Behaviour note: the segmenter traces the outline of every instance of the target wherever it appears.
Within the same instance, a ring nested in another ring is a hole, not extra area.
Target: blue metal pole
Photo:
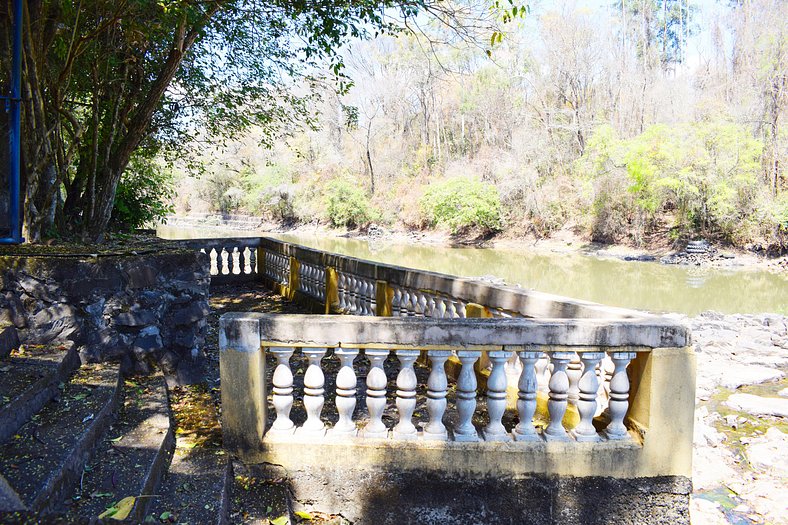
[[[17,244],[22,242],[20,219],[20,167],[21,145],[21,67],[23,0],[14,0],[13,9],[13,40],[11,80],[9,134],[9,216],[10,236],[5,238],[0,238],[0,244]]]
[[[20,174],[21,140],[21,67],[23,11],[22,0],[14,0],[14,23],[12,69],[10,130],[10,171],[9,175],[10,221],[10,236],[18,243],[22,242],[20,223]]]

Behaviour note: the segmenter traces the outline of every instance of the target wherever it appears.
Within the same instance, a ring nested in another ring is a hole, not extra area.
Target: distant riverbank
[[[335,229],[319,223],[290,225],[267,221],[263,218],[243,215],[196,214],[188,216],[169,217],[166,225],[172,227],[185,227],[208,232],[218,229],[240,236],[248,236],[255,233],[283,234],[294,236],[312,236],[353,239],[380,244],[414,244],[431,246],[456,247],[497,248],[514,251],[523,250],[544,253],[575,253],[592,256],[613,258],[626,261],[657,262],[687,266],[739,270],[763,270],[788,274],[788,255],[769,257],[762,253],[710,244],[707,253],[687,254],[683,249],[665,242],[654,242],[649,246],[639,247],[621,244],[605,244],[591,242],[569,229],[558,230],[550,238],[537,238],[532,235],[516,236],[508,232],[487,238],[452,235],[445,231],[433,230],[410,230],[384,227],[375,225],[359,230]]]

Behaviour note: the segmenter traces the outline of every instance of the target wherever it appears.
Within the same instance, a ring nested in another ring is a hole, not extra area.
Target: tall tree
[[[342,56],[339,51],[348,38],[395,31],[423,10],[448,23],[459,13],[432,0],[357,0],[346,2],[323,0],[270,1],[238,0],[30,0],[24,3],[23,182],[25,189],[25,229],[28,240],[37,241],[51,233],[80,233],[86,240],[99,241],[105,236],[119,179],[134,155],[148,155],[162,147],[177,149],[203,125],[211,132],[230,136],[252,125],[262,126],[269,135],[290,125],[293,118],[308,116],[309,90],[295,90],[295,79],[317,80],[314,72],[327,62],[341,80]],[[10,16],[0,18],[0,52],[6,65],[9,54]],[[6,8],[11,0],[2,0]]]

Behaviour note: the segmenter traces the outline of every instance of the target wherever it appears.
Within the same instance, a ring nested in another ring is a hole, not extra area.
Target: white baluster
[[[249,265],[247,251],[248,253],[248,247],[239,247],[239,274],[244,275],[249,273]]]
[[[636,357],[636,352],[608,352],[614,364],[614,370],[612,378],[610,382],[610,397],[608,406],[608,410],[610,417],[610,422],[604,432],[605,436],[610,440],[620,440],[631,439],[623,422],[629,407],[629,380],[627,374],[626,369],[630,361]]]
[[[472,442],[479,441],[479,437],[477,431],[472,422],[473,415],[476,408],[477,381],[473,365],[481,356],[481,351],[473,351],[457,350],[457,356],[461,363],[462,367],[457,380],[457,407],[459,419],[459,423],[454,430],[454,441]]]
[[[388,434],[388,429],[382,421],[382,417],[386,404],[386,390],[387,380],[383,364],[389,352],[388,350],[374,349],[365,349],[365,354],[370,361],[371,365],[366,378],[367,389],[366,394],[366,401],[370,419],[362,433],[363,437],[368,438],[386,438]]]
[[[231,266],[230,273],[236,275],[241,274],[242,270],[240,257],[241,255],[238,247],[233,247],[229,255]]]
[[[401,290],[400,311],[400,317],[404,317],[408,316],[408,310],[410,298],[409,295],[410,295],[408,291],[404,289]]]
[[[548,386],[549,390],[548,410],[550,418],[550,422],[544,433],[545,439],[549,441],[569,441],[568,435],[562,424],[562,420],[567,408],[567,393],[569,386],[569,381],[566,370],[569,363],[574,356],[574,352],[551,352],[550,357],[553,368]]]
[[[362,315],[371,315],[375,312],[371,308],[371,295],[370,291],[371,285],[366,279],[361,281],[361,305]]]
[[[318,276],[318,284],[319,298],[324,301],[326,293],[325,290],[326,289],[325,284],[325,278],[326,276],[324,267],[319,269]]]
[[[502,423],[502,419],[506,406],[507,378],[505,372],[505,365],[507,360],[511,357],[512,353],[508,351],[488,351],[487,355],[492,364],[492,369],[487,382],[487,407],[489,418],[489,423],[484,429],[484,439],[487,441],[508,441],[512,438],[506,431]]]
[[[356,315],[366,315],[366,302],[365,291],[366,285],[365,281],[360,278],[356,278]]]
[[[451,351],[447,350],[430,350],[428,353],[432,366],[427,385],[428,386],[427,399],[427,410],[429,414],[429,421],[424,430],[423,437],[427,440],[448,440],[448,434],[445,426],[442,421],[447,405],[446,399],[448,382],[445,370],[445,362],[451,356]]]
[[[433,317],[440,318],[444,318],[446,314],[446,305],[445,300],[441,297],[436,297],[436,303],[435,307],[433,311]]]
[[[604,352],[585,352],[580,355],[582,363],[582,374],[578,382],[579,388],[579,396],[576,404],[580,419],[579,423],[572,433],[577,441],[586,442],[595,442],[601,440],[593,424],[593,418],[595,414],[597,405],[596,400],[598,388],[598,382],[596,372],[596,368],[600,361],[604,356]]]
[[[369,294],[369,315],[376,315],[377,302],[376,304],[377,299],[376,294],[376,285],[374,281],[369,281],[369,288],[368,286]]]
[[[348,303],[349,313],[355,315],[357,311],[357,281],[355,277],[349,274],[348,279],[348,287],[349,299]]]
[[[303,348],[302,352],[307,356],[309,364],[304,377],[304,405],[307,415],[307,419],[297,432],[303,434],[318,436],[323,436],[325,433],[325,426],[320,417],[324,403],[324,384],[325,380],[321,365],[321,360],[327,350],[326,348]]]
[[[402,293],[399,287],[395,287],[393,291],[392,304],[392,316],[396,317],[400,315],[400,304]]]
[[[339,306],[340,310],[344,311],[347,309],[346,294],[346,278],[344,273],[338,272],[338,292]]]
[[[218,262],[219,257],[217,253],[216,249],[212,248],[209,253],[210,265],[210,275],[219,275]]]
[[[416,310],[416,315],[419,317],[426,317],[425,312],[426,310],[427,300],[424,293],[419,293],[418,296]]]
[[[455,318],[459,317],[457,311],[456,306],[454,300],[450,299],[447,300],[447,304],[446,317],[449,318]]]
[[[223,275],[228,275],[231,273],[230,268],[228,261],[230,255],[224,246],[221,250],[220,255],[221,265],[220,263],[221,269],[220,273]]]
[[[533,424],[533,417],[535,413],[537,402],[536,403],[538,384],[536,370],[535,366],[542,354],[541,351],[526,350],[517,352],[519,358],[522,365],[522,369],[518,385],[519,390],[518,395],[517,407],[519,416],[519,422],[513,431],[513,436],[516,441],[534,441],[540,439]]]
[[[465,318],[467,317],[466,312],[466,303],[462,302],[459,302],[459,306],[457,310],[457,316],[460,318]]]
[[[420,350],[397,350],[396,355],[400,362],[401,367],[397,377],[397,395],[396,404],[399,415],[399,420],[397,424],[393,429],[392,436],[397,439],[416,439],[418,435],[417,430],[412,421],[412,417],[416,406],[416,389],[418,382],[413,367],[414,363],[420,354]]]
[[[352,418],[356,403],[357,378],[353,366],[353,362],[355,358],[359,353],[358,349],[344,348],[335,348],[334,355],[339,358],[341,366],[336,379],[336,396],[335,401],[339,417],[338,421],[330,433],[333,436],[354,436],[357,432],[356,426]]]
[[[272,425],[270,432],[272,434],[292,434],[294,430],[295,426],[293,422],[290,418],[290,414],[293,404],[293,375],[291,370],[289,360],[295,350],[291,347],[271,347],[267,350],[276,357],[277,363],[272,379],[273,389],[273,404],[276,414],[276,418]]]

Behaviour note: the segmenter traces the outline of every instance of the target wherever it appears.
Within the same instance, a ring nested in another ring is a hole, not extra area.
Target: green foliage
[[[268,216],[276,220],[289,221],[295,218],[293,198],[293,187],[291,175],[287,167],[281,164],[265,165],[260,172],[249,168],[243,170],[240,177],[245,191],[241,204],[246,211],[254,214]]]
[[[429,185],[419,203],[422,214],[429,225],[444,225],[449,227],[454,234],[469,229],[479,229],[485,232],[499,231],[501,227],[501,206],[499,194],[495,187],[491,185],[470,177],[458,177],[435,183]]]
[[[345,178],[339,178],[332,181],[325,187],[325,201],[327,217],[333,226],[353,228],[363,226],[375,220],[380,215],[371,205],[367,196],[359,184]]]
[[[657,125],[649,127],[641,134],[629,140],[619,140],[609,127],[602,127],[591,137],[586,153],[576,164],[577,173],[594,181],[595,189],[593,212],[598,224],[608,224],[599,220],[604,215],[617,214],[615,221],[623,228],[637,226],[641,235],[653,226],[659,213],[673,211],[677,222],[675,226],[683,233],[715,233],[732,242],[743,236],[759,221],[758,210],[764,191],[758,179],[763,144],[754,138],[745,127],[725,121],[707,121],[673,126]],[[615,232],[594,231],[601,237],[615,237]]]
[[[164,218],[173,211],[172,199],[174,195],[174,191],[171,173],[153,160],[137,155],[130,162],[129,166],[121,178],[116,191],[111,221],[111,227],[116,230],[130,230],[153,224]]]

